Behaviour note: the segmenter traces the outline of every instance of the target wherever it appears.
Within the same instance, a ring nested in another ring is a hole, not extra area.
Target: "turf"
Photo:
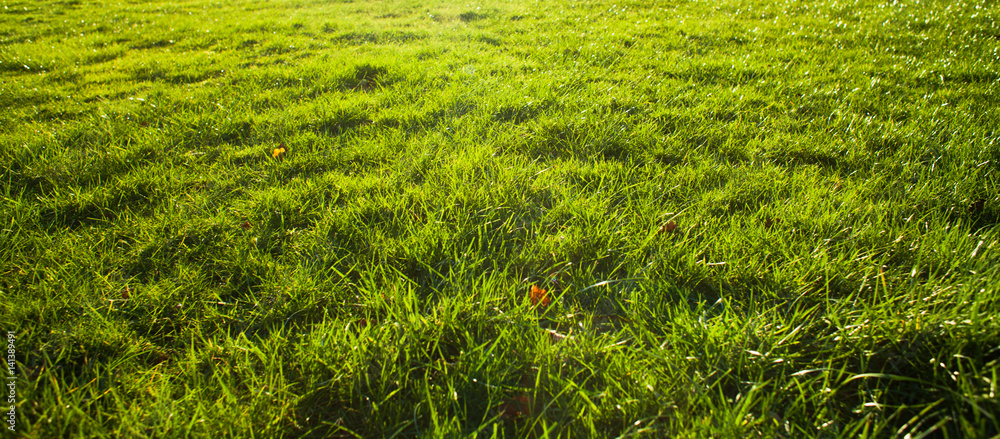
[[[1000,110],[1000,8],[994,0],[716,1],[505,0],[496,2],[271,0],[106,2],[5,0],[0,15],[0,321],[14,337],[15,433],[23,437],[637,437],[991,437],[1000,434],[1000,320]]]

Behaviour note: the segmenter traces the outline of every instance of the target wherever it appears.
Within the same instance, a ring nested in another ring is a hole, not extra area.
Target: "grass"
[[[3,329],[17,333],[16,430],[21,437],[378,437],[382,436],[571,437],[994,437],[1000,433],[1000,320],[1000,132],[999,6],[991,0],[748,2],[738,0],[650,2],[507,1],[487,3],[277,0],[108,2],[4,0],[0,24],[0,280]]]

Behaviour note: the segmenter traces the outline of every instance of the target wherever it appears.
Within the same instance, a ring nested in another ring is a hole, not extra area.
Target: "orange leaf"
[[[538,288],[536,285],[532,285],[530,289],[530,298],[532,305],[536,307],[538,306],[547,307],[551,302],[551,298],[546,294],[546,290]]]

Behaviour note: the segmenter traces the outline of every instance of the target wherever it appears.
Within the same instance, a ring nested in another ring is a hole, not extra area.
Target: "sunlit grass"
[[[668,4],[563,1],[486,3],[321,1],[91,3],[72,1],[4,2],[0,32],[0,223],[0,284],[5,328],[17,332],[17,432],[26,437],[281,437],[479,436],[852,437],[898,436],[991,437],[1000,433],[996,392],[1000,354],[998,226],[998,8],[990,2],[676,2]]]

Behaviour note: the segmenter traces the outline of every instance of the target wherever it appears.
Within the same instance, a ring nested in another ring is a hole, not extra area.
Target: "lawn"
[[[466,3],[443,0],[186,0],[164,1],[3,0],[0,15],[0,316],[12,365],[3,379],[5,437],[735,437],[996,437],[1000,431],[1000,7],[996,0],[639,1],[511,0]]]

